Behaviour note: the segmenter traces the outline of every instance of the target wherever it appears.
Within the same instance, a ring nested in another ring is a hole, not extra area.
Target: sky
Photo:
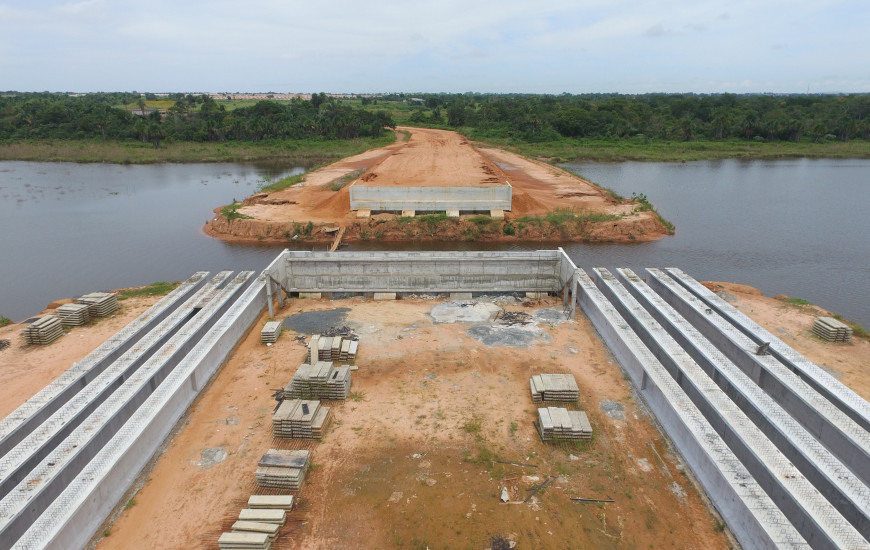
[[[334,0],[327,2],[288,0],[152,0],[132,2],[125,0],[0,0],[0,90],[71,92],[119,91],[168,92],[387,93],[391,92],[604,93],[694,92],[699,93],[870,93],[870,0],[401,0]]]

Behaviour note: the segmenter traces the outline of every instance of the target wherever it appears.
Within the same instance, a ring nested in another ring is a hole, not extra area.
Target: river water
[[[730,161],[670,163],[571,164],[566,167],[621,194],[644,193],[677,228],[676,235],[656,242],[625,245],[564,245],[567,252],[580,267],[680,267],[700,280],[724,280],[754,285],[768,295],[783,293],[817,303],[870,326],[870,288],[866,284],[870,268],[870,160],[796,160],[792,161]],[[227,244],[202,234],[201,228],[216,206],[249,196],[266,177],[274,179],[304,171],[305,167],[244,164],[174,164],[135,166],[55,163],[0,162],[0,314],[18,321],[41,311],[49,301],[93,291],[182,279],[199,270],[262,270],[284,246]],[[552,247],[558,244],[486,245],[471,242],[387,245],[373,242],[356,244],[353,249],[511,249]]]
[[[868,327],[870,320],[870,160],[801,159],[770,161],[746,161],[732,160],[679,163],[575,163],[562,166],[625,197],[638,192],[646,195],[663,217],[676,225],[676,235],[655,242],[626,245],[571,245],[566,248],[579,267],[622,266],[634,268],[678,266],[697,279],[737,282],[756,286],[766,295],[784,294],[811,301]]]

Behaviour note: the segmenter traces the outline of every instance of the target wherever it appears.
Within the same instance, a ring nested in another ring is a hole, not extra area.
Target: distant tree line
[[[547,141],[562,138],[666,140],[674,141],[738,139],[762,141],[809,141],[870,139],[870,95],[796,95],[675,94],[620,95],[616,94],[552,95],[501,95],[469,94],[420,94],[424,104],[412,108],[411,122],[471,128],[475,137],[514,137],[529,141]]]
[[[182,141],[257,141],[267,139],[349,139],[366,136],[379,136],[386,127],[396,127],[391,116],[383,111],[370,111],[344,105],[325,94],[313,94],[312,100],[261,101],[251,106],[230,110],[207,95],[198,96],[178,94],[167,99],[128,93],[98,93],[74,96],[69,94],[0,92],[0,140],[21,139],[81,139],[98,138],[120,140],[132,138],[153,143],[156,148],[163,139]],[[147,106],[145,99],[163,99],[166,109],[152,109]],[[124,105],[137,105],[127,110]]]

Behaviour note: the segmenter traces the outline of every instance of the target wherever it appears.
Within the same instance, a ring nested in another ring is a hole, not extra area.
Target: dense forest
[[[0,93],[0,140],[25,139],[138,139],[153,143],[156,148],[163,139],[178,141],[257,141],[271,139],[349,139],[364,136],[378,137],[386,127],[396,126],[387,112],[364,110],[345,105],[323,94],[314,94],[311,100],[261,101],[253,105],[230,110],[207,95],[178,95],[150,100],[138,94],[120,93],[102,93],[78,95],[43,93]]]
[[[137,139],[159,145],[162,140],[193,142],[251,141],[282,139],[348,139],[380,135],[384,128],[395,128],[396,120],[412,124],[460,129],[475,139],[511,137],[529,142],[548,142],[563,138],[627,140],[637,143],[652,141],[710,141],[727,140],[811,142],[870,140],[870,95],[670,94],[624,95],[615,94],[551,95],[507,94],[398,94],[361,97],[353,100],[314,93],[310,100],[265,100],[240,104],[203,95],[144,96],[136,93],[98,93],[81,95],[9,92],[0,94],[0,140],[41,139]]]
[[[535,142],[566,138],[657,140],[677,141],[738,139],[762,141],[811,141],[870,139],[870,95],[798,95],[670,94],[623,95],[612,94],[558,95],[496,95],[474,94],[452,95],[419,95],[417,102],[423,101],[409,119],[413,122],[473,128],[472,137],[513,137]]]

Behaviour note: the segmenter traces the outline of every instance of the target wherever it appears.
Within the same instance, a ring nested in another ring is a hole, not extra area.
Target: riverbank
[[[230,142],[162,142],[157,150],[149,143],[137,141],[69,140],[37,140],[0,142],[0,160],[20,160],[24,161],[137,164],[212,162],[246,162],[267,160],[310,161],[317,164],[360,153],[366,150],[387,145],[396,139],[392,132],[380,138],[362,138],[353,140]],[[819,142],[758,142],[739,140],[671,142],[649,142],[633,139],[608,141],[564,139],[557,141],[533,143],[515,139],[504,139],[484,136],[460,127],[459,132],[483,146],[502,148],[551,163],[590,161],[599,162],[637,161],[652,162],[682,162],[725,159],[766,160],[793,158],[870,158],[870,142],[860,140]]]
[[[687,162],[701,160],[739,159],[744,160],[771,160],[797,158],[870,158],[870,142],[864,140],[813,142],[760,142],[741,140],[669,142],[648,141],[629,139],[612,141],[564,139],[552,142],[534,143],[511,139],[506,140],[485,138],[487,144],[508,149],[529,157],[542,159],[554,163],[593,161],[598,162],[640,161],[645,162]],[[482,139],[473,133],[469,133],[473,139]]]
[[[304,162],[308,164],[319,164],[390,144],[396,140],[395,134],[389,131],[385,136],[378,138],[361,138],[350,140],[299,140],[244,142],[162,142],[159,148],[154,148],[151,143],[135,141],[69,140],[52,140],[0,142],[0,160],[9,160],[53,162],[100,163],[128,164],[199,163],[273,161]]]
[[[344,241],[476,241],[499,242],[550,241],[575,242],[638,242],[654,240],[673,233],[673,227],[660,217],[646,200],[621,198],[563,169],[504,150],[471,145],[463,136],[454,132],[409,127],[398,130],[411,136],[408,140],[346,158],[307,174],[300,183],[278,191],[255,193],[241,203],[215,208],[215,216],[204,225],[206,234],[231,242],[291,242],[330,243],[339,227],[345,228]],[[455,187],[463,178],[471,182],[484,181],[511,182],[511,210],[500,215],[480,214],[449,218],[444,212],[407,216],[388,214],[359,217],[350,207],[350,188],[354,182],[398,182],[409,187]]]

